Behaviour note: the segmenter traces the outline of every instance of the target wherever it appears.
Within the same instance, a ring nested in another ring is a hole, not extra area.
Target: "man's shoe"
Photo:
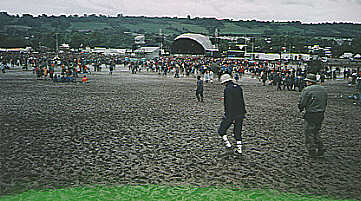
[[[231,148],[232,146],[227,137],[227,135],[226,135],[222,136],[222,137],[225,143],[226,148]]]
[[[242,145],[241,141],[237,141],[237,146],[235,150],[236,153],[241,154],[242,154]]]
[[[226,148],[231,148],[232,146],[230,142],[228,141],[224,141],[225,143]]]
[[[240,154],[242,154],[242,149],[237,147],[237,149],[235,149],[235,153]]]

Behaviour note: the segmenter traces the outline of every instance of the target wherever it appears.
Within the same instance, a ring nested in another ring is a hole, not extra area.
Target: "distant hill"
[[[43,15],[36,17],[26,14],[22,16],[14,16],[8,15],[5,11],[0,14],[0,28],[2,29],[6,26],[20,26],[31,27],[36,30],[61,32],[66,31],[111,29],[116,30],[124,30],[132,32],[145,33],[159,33],[160,29],[166,34],[179,34],[187,32],[209,34],[213,35],[216,28],[220,34],[260,34],[264,35],[287,34],[295,34],[305,36],[340,37],[354,37],[361,34],[361,24],[343,23],[304,24],[298,21],[286,22],[280,22],[246,21],[234,21],[226,19],[220,20],[213,18],[195,18],[145,17],[122,16],[114,17],[107,17],[102,15],[76,16],[67,16],[63,15],[59,16],[51,16]]]
[[[35,17],[31,15],[25,14],[21,16],[15,16],[2,12],[0,15],[0,46],[12,46],[29,45],[36,46],[35,44],[39,43],[54,47],[54,33],[59,33],[60,42],[69,43],[74,47],[83,45],[92,46],[101,45],[99,46],[126,47],[132,46],[134,36],[124,33],[137,33],[146,35],[148,45],[154,45],[158,44],[160,40],[159,35],[160,32],[166,36],[165,43],[172,41],[175,37],[183,33],[201,33],[207,35],[213,35],[217,31],[221,35],[230,35],[268,37],[281,36],[311,38],[317,37],[330,38],[356,38],[361,36],[361,24],[341,23],[305,24],[298,21],[284,22],[242,21],[235,21],[227,19],[220,20],[213,18],[196,18],[144,17],[126,16],[108,17],[103,15],[67,16],[63,15],[59,16],[51,16],[43,15]],[[24,37],[31,38],[24,40]]]

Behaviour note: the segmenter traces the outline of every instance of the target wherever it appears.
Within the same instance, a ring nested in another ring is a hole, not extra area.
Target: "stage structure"
[[[212,56],[218,53],[218,49],[212,43],[209,38],[209,37],[199,34],[192,34],[186,33],[188,34],[183,34],[175,38],[173,43],[171,47],[171,53],[175,55],[197,55],[208,56]]]

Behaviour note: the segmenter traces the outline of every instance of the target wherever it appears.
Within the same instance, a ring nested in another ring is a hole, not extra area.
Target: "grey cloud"
[[[290,0],[284,0],[280,3],[287,5],[293,5],[297,6],[298,5],[312,7],[314,6],[314,1],[306,1]]]
[[[76,1],[81,7],[97,9],[102,9],[109,10],[116,9],[117,7],[116,5],[123,2],[122,0],[121,1],[109,0],[105,0],[101,1],[97,0],[76,0]]]
[[[351,0],[351,2],[361,4],[361,0]]]

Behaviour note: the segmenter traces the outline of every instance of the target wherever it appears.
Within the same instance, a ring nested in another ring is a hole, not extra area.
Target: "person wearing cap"
[[[225,86],[224,93],[224,116],[222,120],[218,129],[218,133],[223,139],[227,148],[233,148],[227,137],[226,132],[233,123],[234,127],[233,134],[237,144],[236,153],[242,153],[242,142],[241,133],[243,124],[243,120],[245,117],[246,112],[244,99],[243,95],[243,91],[240,85],[234,83],[233,80],[229,74],[223,74],[220,79],[221,84]]]
[[[303,89],[299,97],[298,103],[298,107],[301,112],[305,110],[304,117],[303,115],[304,120],[304,124],[305,144],[310,156],[321,156],[324,154],[325,150],[319,133],[326,109],[328,97],[328,92],[324,87],[317,84],[316,75],[312,74],[308,74],[305,79],[307,87]]]

